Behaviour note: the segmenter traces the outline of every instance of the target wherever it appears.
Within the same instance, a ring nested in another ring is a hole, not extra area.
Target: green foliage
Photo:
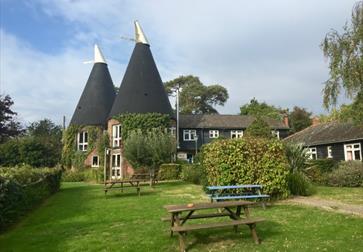
[[[193,163],[195,164],[184,164],[183,163],[181,172],[180,177],[183,181],[199,185],[207,186],[207,180],[205,172],[202,165],[197,163]]]
[[[245,132],[246,134],[246,136],[255,137],[270,138],[272,137],[271,130],[268,124],[259,116],[257,116],[257,117],[247,128]]]
[[[179,164],[172,163],[168,164],[161,164],[158,172],[158,176],[159,180],[174,180],[179,179],[181,170],[181,165]]]
[[[169,96],[173,94],[178,87],[180,88],[180,112],[186,114],[214,114],[219,112],[213,107],[217,105],[223,106],[229,97],[227,89],[222,86],[217,84],[213,85],[206,86],[198,79],[200,78],[190,75],[186,76],[181,76],[173,80],[169,81],[165,83],[165,88]]]
[[[21,135],[23,131],[20,122],[17,121],[15,117],[18,114],[11,109],[11,108],[14,103],[9,95],[5,95],[0,94],[0,144],[3,143],[10,138]]]
[[[100,166],[103,166],[104,158],[104,150],[108,143],[107,134],[103,132],[101,128],[96,126],[85,126],[71,125],[64,131],[62,140],[63,144],[62,157],[62,163],[66,168],[84,169],[84,162],[88,155],[96,148],[100,159]],[[77,151],[77,134],[82,131],[88,131],[88,146],[87,151]]]
[[[312,185],[308,177],[306,177],[304,173],[303,173],[299,171],[291,173],[290,173],[288,177],[288,184],[290,192],[292,195],[309,196],[315,193],[316,191],[315,187]]]
[[[305,149],[302,145],[294,144],[286,144],[285,147],[285,153],[290,169],[291,172],[304,171],[307,166],[308,158],[307,149]]]
[[[0,168],[0,231],[2,231],[11,224],[13,224],[18,218],[45,198],[59,190],[60,186],[61,175],[62,173],[60,169],[39,168],[35,169],[28,167],[17,167],[13,168]]]
[[[243,115],[247,115],[254,116],[259,117],[257,116],[263,117],[267,117],[272,118],[278,120],[282,120],[283,116],[286,112],[286,111],[276,107],[272,105],[268,105],[267,103],[263,102],[259,103],[257,99],[253,98],[250,102],[240,107],[240,114]]]
[[[294,133],[302,130],[308,127],[312,124],[311,119],[311,117],[312,113],[307,111],[305,108],[299,108],[301,107],[294,106],[293,111],[289,113],[289,122],[292,133]]]
[[[132,113],[123,114],[113,117],[117,120],[122,123],[122,140],[126,140],[131,131],[140,130],[144,133],[152,129],[165,129],[169,128],[170,122],[170,116],[168,115],[157,113],[148,113],[144,114]]]
[[[63,173],[62,178],[62,182],[83,182],[81,181],[90,182],[94,182],[99,183],[103,182],[104,175],[103,171],[104,172],[102,168],[88,168],[86,169],[68,170]]]
[[[275,197],[285,197],[288,195],[287,180],[287,176],[289,172],[288,165],[284,152],[284,148],[281,142],[275,139],[251,138],[241,138],[243,139],[221,140],[205,145],[202,150],[203,154],[202,164],[206,173],[207,179],[209,185],[225,185],[248,184],[260,184],[264,185],[264,192]]]
[[[41,142],[38,138],[28,137],[24,137],[20,139],[13,139],[9,140],[0,146],[0,165],[7,166],[11,166],[25,164],[30,165],[34,167],[40,167],[45,166],[52,167],[56,165],[59,161],[59,155],[54,150],[51,145]]]
[[[145,132],[139,129],[140,130],[130,131],[128,138],[124,142],[124,155],[128,162],[135,168],[139,168],[146,167],[150,169],[155,169],[163,163],[170,162],[175,153],[175,139],[168,133],[159,129],[155,129]]]
[[[333,30],[327,34],[321,45],[325,57],[329,59],[330,78],[325,82],[325,86],[323,91],[324,95],[324,104],[326,108],[337,103],[337,99],[340,93],[341,89],[344,89],[347,96],[353,99],[359,94],[363,95],[363,27],[363,1],[360,1],[353,7],[351,25],[347,24],[343,26],[343,33]]]
[[[339,167],[329,174],[327,178],[327,184],[330,186],[339,186],[354,187],[363,186],[363,163],[360,161],[344,161],[340,162]]]

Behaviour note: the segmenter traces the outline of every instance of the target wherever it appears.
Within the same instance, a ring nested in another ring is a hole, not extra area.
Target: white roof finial
[[[149,43],[138,21],[137,20],[134,22],[135,26],[135,37],[136,43],[141,43],[149,45]]]
[[[94,63],[103,63],[107,64],[103,55],[100,49],[97,44],[95,44],[94,49]]]

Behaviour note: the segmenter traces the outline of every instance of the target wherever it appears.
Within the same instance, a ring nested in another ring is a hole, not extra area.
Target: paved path
[[[308,197],[296,196],[296,197],[282,201],[283,202],[295,204],[299,204],[317,207],[330,211],[332,211],[347,214],[352,214],[360,217],[363,218],[363,205],[358,205],[348,204],[333,200],[329,200],[323,199],[316,197]]]

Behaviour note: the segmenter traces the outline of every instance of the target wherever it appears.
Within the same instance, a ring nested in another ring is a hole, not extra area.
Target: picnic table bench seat
[[[189,219],[199,219],[208,218],[219,217],[223,217],[230,216],[230,213],[229,213],[223,212],[225,213],[215,213],[201,214],[193,215],[187,218]],[[162,217],[161,220],[167,222],[167,221],[171,221],[171,218],[169,217]],[[185,216],[184,216],[182,217],[178,218],[181,220],[187,219],[186,218]]]

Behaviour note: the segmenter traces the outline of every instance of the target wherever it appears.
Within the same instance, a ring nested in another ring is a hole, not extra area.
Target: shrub
[[[339,186],[354,187],[363,186],[363,163],[360,161],[342,161],[341,163],[340,161],[338,168],[328,175],[327,180],[327,184],[331,186]]]
[[[64,182],[78,182],[85,181],[86,179],[85,172],[80,170],[74,170],[76,171],[68,170],[67,171],[63,173],[62,180]]]
[[[37,169],[26,167],[16,167],[14,168],[0,168],[0,231],[4,231],[6,227],[15,222],[18,218],[45,198],[59,190],[60,186],[61,174],[62,174],[61,169],[57,168],[49,169],[51,168],[37,168]]]
[[[288,165],[284,152],[283,144],[276,139],[250,138],[246,138],[229,140],[221,140],[205,145],[202,150],[203,153],[202,164],[206,172],[207,180],[209,185],[224,185],[247,184],[260,184],[264,185],[264,192],[274,197],[285,197],[288,195],[287,176],[289,172]]]
[[[199,185],[206,185],[207,183],[207,181],[205,173],[203,169],[203,166],[199,164],[185,164],[183,165],[182,166],[181,173],[180,177],[183,181]]]
[[[315,193],[315,187],[312,185],[310,181],[306,175],[301,172],[294,172],[289,174],[288,179],[288,184],[290,192],[293,195],[309,196]]]
[[[315,183],[325,185],[328,174],[334,170],[338,167],[338,162],[332,159],[318,159],[316,160],[310,160],[308,163],[308,167],[304,172],[311,181]]]
[[[158,176],[159,180],[172,180],[179,179],[181,169],[181,165],[179,164],[170,163],[170,164],[161,164],[158,172]]]
[[[286,145],[285,146],[285,152],[290,169],[291,172],[302,171],[307,167],[308,158],[307,151],[302,145],[294,144],[288,144]]]

